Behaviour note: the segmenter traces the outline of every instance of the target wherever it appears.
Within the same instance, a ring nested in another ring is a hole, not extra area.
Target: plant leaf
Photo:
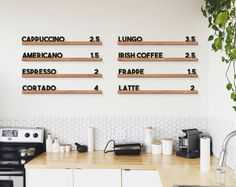
[[[216,31],[219,31],[219,29],[216,25],[212,25],[212,29]]]
[[[229,16],[228,12],[220,12],[217,16],[215,22],[216,24],[221,26],[225,26],[229,18]]]
[[[231,90],[232,88],[232,84],[230,83],[229,82],[226,86],[227,90]]]
[[[224,61],[226,60],[224,56],[222,56],[222,62],[226,62]]]
[[[232,60],[236,59],[236,49],[235,49],[231,51],[229,55]]]
[[[208,39],[208,41],[212,41],[214,38],[213,34],[212,36],[211,34]]]
[[[206,9],[205,11],[203,8],[204,7],[201,7],[201,10],[204,16],[207,17]]]
[[[214,44],[217,50],[222,49],[222,39],[221,38],[217,38],[214,40]]]
[[[233,91],[233,93],[231,93],[231,99],[235,101],[236,97],[236,95]]]

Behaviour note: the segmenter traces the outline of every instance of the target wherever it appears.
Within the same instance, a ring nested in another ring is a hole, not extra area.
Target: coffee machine
[[[176,153],[177,156],[188,158],[199,158],[200,156],[200,137],[202,134],[203,133],[197,130],[199,129],[184,129],[182,130],[185,134],[185,136],[179,137],[179,149]]]

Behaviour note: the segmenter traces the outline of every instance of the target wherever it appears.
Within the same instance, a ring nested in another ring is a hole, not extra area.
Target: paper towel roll
[[[202,137],[200,140],[200,169],[202,172],[206,172],[210,170],[210,138],[208,137]]]
[[[88,152],[90,152],[94,151],[94,129],[92,127],[88,127],[87,132],[87,137],[88,143],[87,141],[88,148]]]

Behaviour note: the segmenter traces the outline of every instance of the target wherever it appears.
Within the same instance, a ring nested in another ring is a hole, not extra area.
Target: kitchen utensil
[[[21,157],[23,158],[27,156],[27,150],[25,149],[20,149],[19,152]]]
[[[76,147],[78,152],[87,152],[88,150],[88,146],[79,144],[80,143],[75,143]]]

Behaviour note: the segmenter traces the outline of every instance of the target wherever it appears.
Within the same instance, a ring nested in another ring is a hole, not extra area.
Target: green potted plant
[[[228,82],[226,86],[227,90],[231,91],[231,99],[236,102],[236,65],[235,63],[236,59],[236,0],[205,0],[204,6],[201,8],[203,15],[207,18],[209,23],[208,27],[213,30],[213,34],[209,36],[208,40],[212,42],[212,49],[214,52],[223,51],[223,54],[221,58],[222,62],[226,63],[227,66],[225,74]],[[236,112],[236,104],[232,107]]]

